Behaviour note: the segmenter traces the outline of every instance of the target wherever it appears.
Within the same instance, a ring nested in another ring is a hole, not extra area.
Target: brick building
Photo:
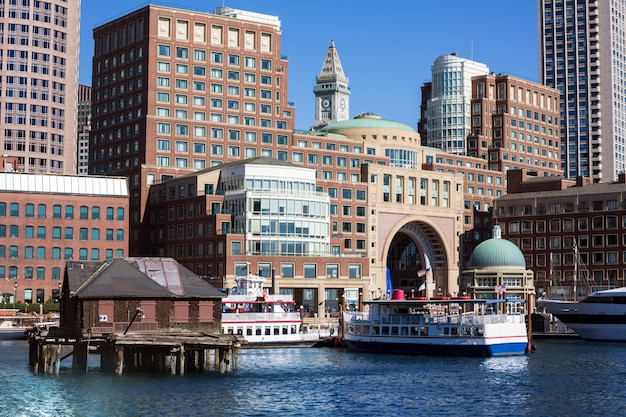
[[[528,267],[535,271],[535,285],[539,296],[543,293],[556,297],[573,299],[575,286],[578,298],[592,289],[624,286],[626,275],[626,253],[623,249],[626,244],[626,176],[620,175],[618,181],[613,183],[594,183],[588,178],[569,180],[562,177],[540,177],[521,170],[508,171],[508,193],[495,201],[495,214],[504,236],[522,250]]]
[[[287,100],[288,61],[280,55],[280,21],[278,17],[220,7],[213,14],[149,5],[94,29],[95,48],[92,88],[92,129],[90,149],[90,174],[119,175],[128,176],[131,201],[129,221],[131,233],[129,242],[131,254],[147,254],[147,230],[141,227],[150,186],[194,171],[230,161],[259,156],[273,156],[277,147],[289,145],[293,127],[293,107]]]
[[[4,285],[0,284],[0,290],[4,294],[3,301],[10,302],[14,300],[30,303],[45,303],[58,292],[67,260],[99,261],[127,255],[128,215],[128,197],[127,182],[125,178],[91,176],[87,177],[6,172],[0,172],[0,274]]]

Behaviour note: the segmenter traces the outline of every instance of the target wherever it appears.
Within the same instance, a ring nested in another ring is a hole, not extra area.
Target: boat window
[[[444,327],[444,335],[449,335],[450,333],[450,328],[448,327]]]
[[[391,328],[391,334],[394,335],[398,335],[398,329],[399,331],[398,327],[395,327],[395,326]]]
[[[459,328],[457,327],[453,327],[451,330],[451,334],[454,336],[458,336],[459,334]]]
[[[482,336],[483,334],[483,328],[481,327],[475,327],[474,330],[474,336]]]
[[[420,335],[423,336],[428,336],[429,332],[428,329],[429,331],[428,327],[424,326],[421,326],[420,329]]]
[[[273,330],[274,335],[280,335],[280,328],[278,327],[274,327]]]
[[[389,335],[389,327],[385,326],[383,326],[381,330],[381,334],[384,335]]]
[[[292,325],[291,328],[291,334],[296,334],[297,332],[296,330],[296,326],[294,325]]]
[[[265,329],[265,335],[269,336],[270,334],[271,336],[271,327],[270,329],[269,327]]]
[[[411,334],[412,336],[416,336],[419,335],[419,328],[415,326],[411,327]]]
[[[408,335],[408,328],[406,327],[401,327],[400,330],[400,334],[403,335]]]
[[[247,336],[251,336],[252,334],[252,328],[247,328],[246,330],[246,334]]]
[[[258,336],[262,335],[262,331],[260,327],[259,327],[257,328],[256,329],[256,335]]]

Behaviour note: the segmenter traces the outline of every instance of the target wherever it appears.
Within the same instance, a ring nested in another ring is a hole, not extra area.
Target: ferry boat
[[[496,300],[440,297],[439,299],[405,299],[403,290],[395,290],[392,299],[367,301],[362,303],[370,308],[368,312],[344,312],[344,340],[350,350],[389,353],[473,356],[499,356],[522,355],[529,351],[529,340],[522,307],[525,300]]]
[[[334,329],[328,328],[323,331],[318,325],[314,328],[304,327],[300,311],[298,311],[292,296],[287,294],[270,294],[264,286],[265,278],[255,275],[236,277],[237,287],[231,290],[228,296],[223,299],[222,325],[222,333],[242,336],[246,342],[242,347],[310,347],[335,333]]]
[[[579,301],[537,299],[537,306],[543,308],[557,318],[580,337],[587,340],[604,341],[626,341],[626,287],[597,291]]]

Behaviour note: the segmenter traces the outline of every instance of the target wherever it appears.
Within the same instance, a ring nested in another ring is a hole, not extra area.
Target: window
[[[304,264],[303,268],[304,270],[304,278],[317,278],[317,274],[316,269],[317,265],[315,264]]]
[[[158,55],[161,56],[170,56],[170,46],[166,45],[158,45]]]
[[[176,57],[179,58],[186,59],[189,57],[188,54],[188,48],[181,47],[177,47],[176,50]]]

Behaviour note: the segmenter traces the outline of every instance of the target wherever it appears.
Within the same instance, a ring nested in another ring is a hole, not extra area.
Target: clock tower
[[[316,86],[313,91],[315,95],[315,121],[312,130],[318,130],[327,125],[332,123],[349,119],[349,101],[350,91],[348,87],[348,79],[345,75],[333,40],[331,42],[320,73],[316,78]]]

